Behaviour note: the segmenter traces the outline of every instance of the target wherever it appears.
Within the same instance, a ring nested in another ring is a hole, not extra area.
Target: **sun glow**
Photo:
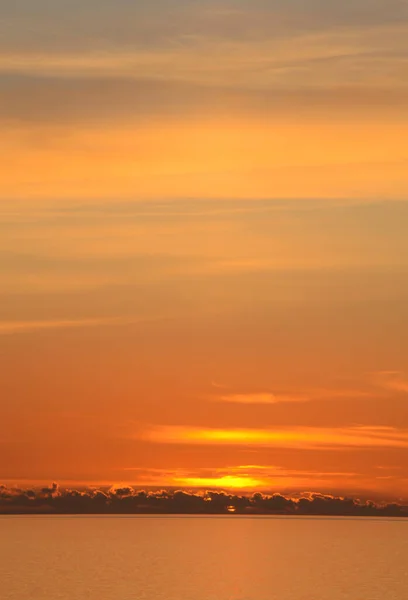
[[[238,489],[255,488],[263,485],[265,482],[259,479],[245,476],[237,476],[227,475],[225,476],[209,478],[203,477],[197,477],[175,478],[174,482],[179,485],[196,488],[207,488],[205,487],[228,489]]]

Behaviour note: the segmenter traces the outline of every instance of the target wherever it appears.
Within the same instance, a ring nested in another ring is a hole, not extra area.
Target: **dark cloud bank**
[[[204,493],[197,493],[182,491],[140,491],[129,487],[105,489],[90,489],[84,490],[62,489],[55,483],[48,487],[40,490],[12,488],[0,485],[0,514],[218,514],[224,514],[232,512],[236,514],[281,515],[369,516],[408,517],[408,507],[397,504],[377,504],[371,501],[363,502],[349,498],[343,498],[313,493],[308,493],[297,499],[288,498],[279,494],[267,495],[256,493],[250,496],[229,494],[222,491],[208,491]]]

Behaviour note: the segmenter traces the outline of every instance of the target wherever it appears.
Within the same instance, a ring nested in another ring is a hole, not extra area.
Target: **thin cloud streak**
[[[259,393],[232,393],[224,394],[209,398],[213,401],[236,404],[263,405],[271,405],[283,403],[300,403],[318,400],[331,399],[364,398],[373,397],[373,393],[360,390],[351,390],[347,389],[343,390],[317,389],[315,390],[307,390],[303,393],[278,392],[278,393],[263,392]]]
[[[298,395],[263,393],[254,393],[252,394],[228,394],[215,397],[213,400],[226,403],[264,405],[275,404],[287,402],[305,402],[309,400],[308,396]]]
[[[59,320],[50,320],[3,322],[0,321],[0,335],[8,335],[13,334],[34,332],[43,330],[64,329],[105,326],[124,325],[129,325],[154,321],[164,319],[160,317],[155,318],[119,317],[108,317],[106,318]]]
[[[397,371],[381,371],[375,374],[375,381],[379,386],[384,388],[388,390],[405,393],[408,393],[408,378],[403,372]]]
[[[331,81],[354,81],[350,76],[350,65],[358,70],[363,81],[403,82],[404,59],[406,55],[405,39],[407,27],[406,20],[400,20],[395,23],[384,25],[373,24],[363,28],[356,28],[351,25],[336,29],[306,30],[292,31],[290,36],[283,36],[281,27],[278,35],[267,35],[264,39],[258,27],[258,34],[251,39],[242,38],[242,34],[230,37],[225,28],[216,38],[212,31],[214,24],[202,35],[185,35],[180,32],[171,45],[163,46],[159,44],[148,46],[115,44],[115,52],[95,48],[67,49],[58,53],[42,48],[25,50],[21,43],[18,49],[10,49],[0,57],[0,71],[12,73],[33,73],[62,76],[83,75],[88,77],[106,75],[113,77],[122,76],[148,75],[163,79],[169,78],[227,85],[240,83],[264,87],[274,83],[301,81],[305,85],[318,81],[317,74],[323,77],[322,84]],[[248,15],[243,15],[244,22]]]

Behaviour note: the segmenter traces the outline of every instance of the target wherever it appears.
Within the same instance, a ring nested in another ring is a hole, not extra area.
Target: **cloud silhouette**
[[[232,512],[236,514],[283,515],[370,516],[408,517],[408,506],[393,503],[389,504],[378,504],[372,501],[363,502],[356,499],[306,492],[295,498],[286,497],[278,493],[269,495],[258,492],[252,495],[236,495],[221,491],[191,492],[183,490],[166,490],[154,491],[136,490],[131,487],[112,487],[108,490],[96,489],[77,490],[73,489],[63,489],[54,482],[51,486],[37,490],[14,488],[0,485],[0,514],[33,514],[37,513],[50,514],[226,514]]]

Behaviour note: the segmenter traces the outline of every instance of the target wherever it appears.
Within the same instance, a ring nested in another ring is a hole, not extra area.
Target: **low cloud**
[[[168,490],[152,491],[136,490],[131,487],[120,487],[114,486],[109,489],[62,489],[55,483],[40,490],[30,490],[0,486],[0,514],[33,514],[37,513],[48,514],[227,514],[231,512],[239,514],[327,515],[408,517],[408,506],[396,504],[377,504],[371,501],[362,502],[356,499],[306,492],[293,498],[277,494],[266,495],[259,492],[252,495],[237,495],[219,491],[191,492],[179,490]]]

